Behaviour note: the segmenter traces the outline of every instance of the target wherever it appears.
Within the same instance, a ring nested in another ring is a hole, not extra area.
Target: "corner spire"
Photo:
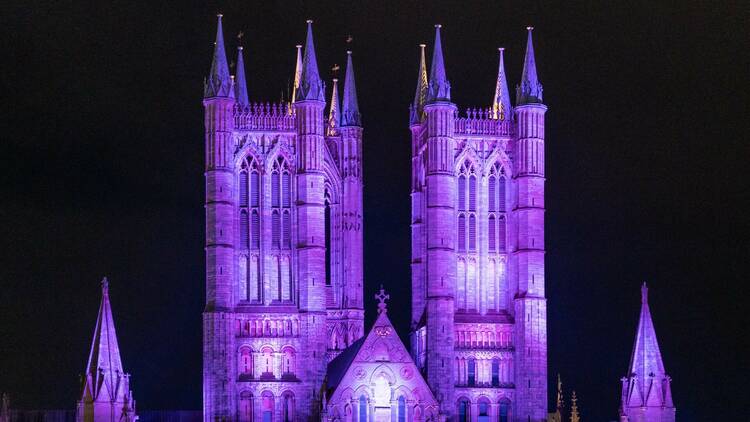
[[[78,403],[76,414],[76,420],[100,420],[109,419],[127,422],[136,422],[135,404],[130,386],[130,375],[124,372],[115,330],[109,298],[109,283],[105,276],[101,283],[101,300],[90,353],[83,381],[83,387],[82,396]]]
[[[426,69],[425,44],[420,44],[420,62],[418,74],[418,79],[415,94],[414,101],[411,108],[410,124],[418,124],[424,116],[424,106],[427,100],[428,86],[427,70]]]
[[[320,79],[315,51],[313,39],[312,26],[312,20],[307,20],[307,34],[299,85],[295,97],[295,101],[312,100],[325,101],[324,96],[324,85]]]
[[[345,77],[345,82],[343,95],[342,116],[341,126],[361,126],[361,116],[359,111],[357,97],[354,73],[351,51],[347,51],[347,65]]]
[[[327,128],[326,133],[328,136],[332,136],[336,135],[341,124],[341,117],[339,111],[338,80],[337,78],[333,78],[333,86],[331,99],[330,104],[329,117],[327,123]]]
[[[430,103],[441,101],[450,101],[450,84],[447,78],[444,63],[440,32],[441,25],[435,25],[436,30],[432,61],[429,82],[428,97],[427,102]]]
[[[516,101],[517,105],[531,104],[536,103],[542,104],[542,94],[543,88],[541,84],[538,80],[536,68],[534,51],[533,46],[532,33],[533,27],[526,27],[528,32],[527,39],[527,45],[525,54],[524,65],[520,84],[516,87],[517,97]]]
[[[507,82],[506,73],[504,65],[504,48],[500,47],[499,50],[499,63],[495,91],[491,111],[491,118],[498,120],[510,119],[512,115],[511,110],[511,105]]]
[[[204,82],[204,98],[221,97],[228,97],[232,98],[234,95],[232,87],[232,83],[227,62],[223,36],[222,21],[222,14],[217,14],[217,30],[213,58],[209,75]]]
[[[668,408],[673,409],[671,390],[671,378],[666,374],[648,303],[648,289],[645,283],[641,287],[641,308],[638,326],[627,377],[623,379],[623,389],[621,410],[627,414],[629,408],[655,407],[661,409]]]
[[[248,105],[248,93],[245,74],[243,55],[243,46],[238,46],[237,60],[235,82],[235,97],[238,103],[244,106]]]
[[[302,68],[302,45],[296,45],[296,62],[294,76],[294,80],[292,90],[291,103],[292,105],[296,100],[296,92],[299,87],[301,78]],[[290,108],[291,111],[291,104]]]

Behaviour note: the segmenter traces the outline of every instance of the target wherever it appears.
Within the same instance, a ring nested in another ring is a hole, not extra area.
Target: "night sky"
[[[737,419],[747,414],[747,354],[739,345],[747,340],[745,279],[748,268],[748,72],[748,8],[740,2],[679,2],[679,9],[649,1],[613,2],[430,2],[408,1],[365,3],[207,2],[192,8],[180,2],[27,2],[2,6],[3,55],[0,65],[2,155],[0,173],[0,391],[10,391],[13,408],[72,408],[78,398],[78,377],[86,364],[100,296],[99,280],[107,274],[124,365],[130,373],[139,410],[201,408],[201,314],[204,302],[204,209],[202,80],[209,70],[217,11],[224,13],[225,37],[233,57],[237,31],[244,30],[245,62],[251,100],[277,101],[292,77],[296,45],[304,40],[305,20],[312,17],[320,72],[345,62],[345,49],[352,48],[365,134],[365,293],[369,326],[376,312],[372,295],[381,283],[391,293],[390,314],[403,339],[407,336],[410,300],[409,157],[408,105],[415,91],[419,43],[427,43],[430,58],[435,23],[441,23],[447,71],[458,108],[490,105],[497,68],[497,47],[506,47],[506,68],[513,86],[520,77],[527,25],[534,25],[537,64],[547,106],[546,279],[548,303],[550,406],[554,397],[554,374],[561,373],[567,398],[575,388],[584,421],[614,421],[619,403],[621,377],[626,373],[638,318],[641,282],[649,282],[651,308],[680,421]]]

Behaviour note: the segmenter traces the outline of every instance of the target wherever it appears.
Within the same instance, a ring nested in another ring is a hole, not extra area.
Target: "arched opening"
[[[474,358],[470,358],[468,361],[468,385],[470,386],[474,386],[476,382],[476,362]]]
[[[502,399],[499,403],[498,410],[498,422],[510,422],[510,401],[506,399]]]
[[[458,422],[470,422],[470,403],[467,399],[463,398],[458,401]]]
[[[287,378],[295,378],[296,368],[296,355],[295,350],[291,347],[286,347],[283,352],[283,363],[282,361],[283,370],[282,377]]]
[[[253,363],[252,352],[249,347],[243,347],[240,352],[239,360],[238,365],[239,371],[241,376],[248,377],[252,377],[253,367]]]
[[[405,396],[400,396],[398,400],[398,422],[405,422],[406,420],[406,401],[404,397]]]
[[[253,422],[253,397],[252,393],[245,391],[240,394],[239,407],[239,422]]]
[[[484,398],[479,401],[477,408],[477,422],[490,422],[490,408],[488,399]]]
[[[287,392],[283,394],[282,405],[282,417],[284,422],[290,422],[294,420],[295,414],[295,409],[294,396],[292,392]]]
[[[358,421],[363,422],[364,422],[368,421],[367,416],[368,415],[367,400],[365,396],[361,395],[359,399],[358,412]]]
[[[493,358],[492,361],[492,386],[496,387],[499,386],[500,382],[500,363],[499,358]]]
[[[274,398],[273,394],[269,391],[265,391],[262,395],[261,412],[263,422],[273,422],[274,404]]]

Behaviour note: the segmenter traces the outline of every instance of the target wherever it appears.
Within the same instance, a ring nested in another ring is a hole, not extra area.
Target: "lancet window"
[[[462,165],[457,178],[457,209],[458,213],[457,232],[457,250],[460,252],[476,252],[477,246],[477,224],[476,220],[477,206],[477,175],[473,163],[467,160]]]
[[[488,183],[488,202],[487,206],[488,216],[488,249],[490,253],[504,253],[506,249],[506,200],[507,178],[505,170],[499,163],[495,163],[490,170],[487,181]]]
[[[260,194],[261,179],[260,168],[256,159],[252,156],[247,156],[240,165],[238,187],[239,225],[239,275],[240,296],[241,300],[258,301],[260,294],[260,268],[259,261],[261,213]]]
[[[282,157],[278,157],[273,164],[271,172],[271,200],[272,240],[271,245],[272,249],[291,249],[291,173],[287,161]]]

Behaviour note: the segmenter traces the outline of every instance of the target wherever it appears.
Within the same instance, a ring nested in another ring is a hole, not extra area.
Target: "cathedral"
[[[411,252],[412,294],[410,346],[403,345],[388,316],[386,291],[379,290],[375,325],[365,332],[364,315],[376,302],[363,299],[363,120],[357,101],[353,53],[348,50],[341,96],[337,79],[331,80],[330,98],[318,69],[311,21],[307,22],[305,46],[297,46],[293,89],[290,103],[250,102],[241,46],[237,48],[235,74],[231,75],[219,15],[213,58],[203,91],[205,122],[206,301],[203,316],[203,421],[301,421],[374,422],[384,421],[537,422],[561,419],[548,414],[547,323],[544,256],[545,168],[543,87],[538,79],[530,26],[520,83],[515,87],[516,101],[512,105],[502,48],[499,52],[496,85],[489,106],[468,109],[462,114],[453,102],[441,44],[441,27],[437,24],[429,67],[421,44],[415,94],[408,117],[411,140]],[[78,421],[136,421],[135,402],[119,354],[106,281],[102,284],[102,301],[77,416]],[[621,421],[674,421],[674,407],[643,285],[641,314],[628,376],[622,379]]]

